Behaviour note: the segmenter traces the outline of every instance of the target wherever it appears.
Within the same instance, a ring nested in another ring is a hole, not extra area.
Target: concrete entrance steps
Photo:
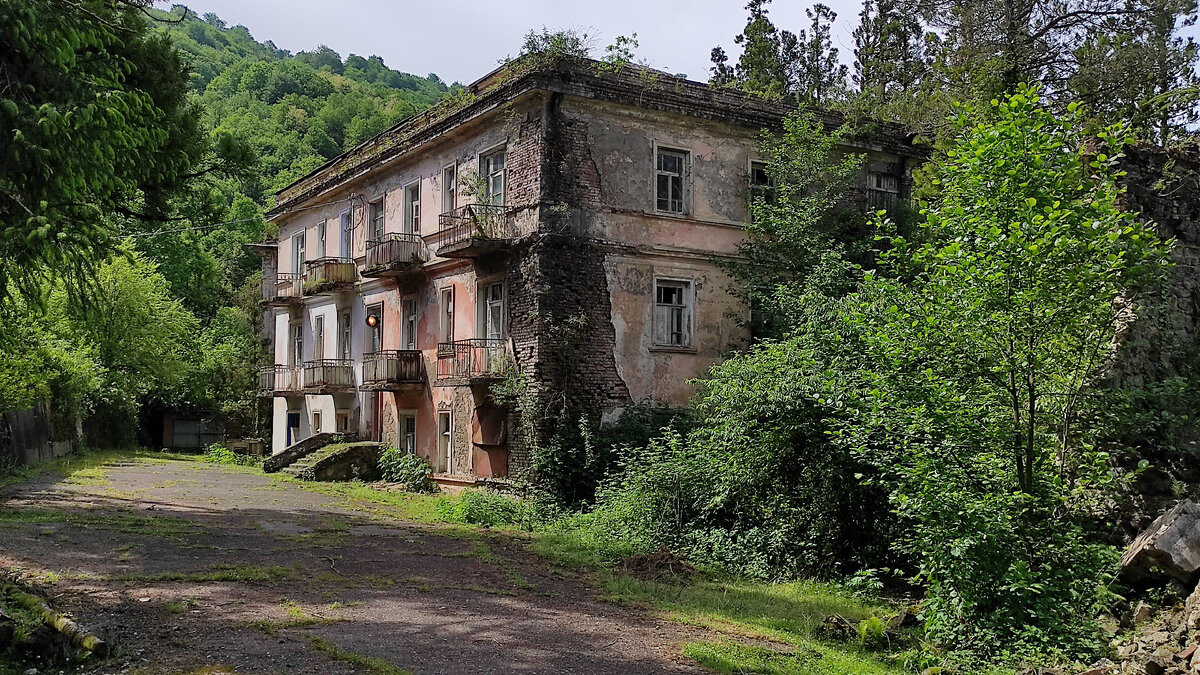
[[[270,473],[277,472],[316,450],[338,439],[355,440],[341,435],[326,432],[317,434],[297,442],[284,450],[264,460],[263,465],[264,472]]]

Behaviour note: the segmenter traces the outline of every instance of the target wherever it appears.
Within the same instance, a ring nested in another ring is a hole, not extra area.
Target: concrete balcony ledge
[[[260,367],[258,375],[258,396],[263,397],[286,396],[297,396],[303,394],[302,370],[299,366],[277,365],[269,365]]]
[[[389,350],[380,352],[363,354],[363,377],[360,389],[368,391],[397,390],[404,387],[424,385],[427,380],[424,356],[420,350]]]
[[[305,361],[303,367],[303,391],[307,394],[317,394],[350,393],[356,391],[356,386],[353,361],[345,359],[323,359],[319,360]]]
[[[428,248],[424,240],[419,234],[409,233],[389,233],[378,239],[367,240],[366,249],[366,258],[362,276],[371,278],[398,277],[421,273],[424,264],[429,258]]]
[[[323,257],[305,263],[305,271],[303,276],[302,295],[309,296],[350,288],[357,280],[357,271],[355,261],[349,258],[329,257]]]

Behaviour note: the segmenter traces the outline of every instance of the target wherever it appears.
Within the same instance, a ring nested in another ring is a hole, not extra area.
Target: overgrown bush
[[[394,447],[385,447],[379,458],[379,468],[385,480],[398,483],[407,491],[417,493],[429,493],[436,492],[437,488],[432,479],[433,470],[428,461],[414,454],[406,452]]]
[[[458,501],[445,500],[438,502],[437,509],[438,518],[451,522],[491,527],[504,526],[525,526],[528,522],[526,501],[487,490],[465,490]]]
[[[211,463],[220,464],[244,466],[260,466],[262,462],[260,457],[235,453],[219,443],[213,443],[207,447],[205,452],[202,456],[203,461]]]

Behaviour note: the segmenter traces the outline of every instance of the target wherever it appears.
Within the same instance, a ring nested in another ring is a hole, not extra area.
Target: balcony
[[[504,205],[470,204],[439,215],[440,244],[438,256],[455,258],[475,258],[504,250],[516,237],[516,231]]]
[[[374,353],[368,353],[363,355],[363,379],[360,389],[369,391],[396,390],[409,385],[424,385],[426,378],[424,356],[420,350],[391,350]]]
[[[263,397],[298,395],[303,392],[301,368],[296,366],[276,365],[261,366],[258,375],[258,396]]]
[[[356,385],[354,375],[353,361],[344,359],[324,359],[304,362],[303,373],[303,391],[307,394],[324,394],[354,392]]]
[[[390,233],[379,239],[368,240],[366,247],[366,265],[362,272],[362,276],[375,278],[384,277],[398,278],[422,273],[422,264],[428,260],[428,249],[423,239],[417,234]]]
[[[270,306],[284,306],[301,301],[302,276],[298,274],[275,274],[264,276],[261,283],[262,298],[260,303]]]
[[[512,369],[513,361],[506,348],[506,341],[501,339],[484,339],[480,338],[450,342],[439,343],[437,357],[437,379],[446,384],[465,383],[501,379]]]
[[[323,257],[305,263],[305,269],[302,288],[303,296],[310,296],[351,287],[358,280],[354,262],[351,258]]]

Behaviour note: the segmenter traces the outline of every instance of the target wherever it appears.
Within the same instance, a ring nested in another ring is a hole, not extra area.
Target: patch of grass
[[[530,590],[535,588],[534,584],[531,583],[520,574],[513,569],[506,569],[506,578],[511,585],[518,588]]]
[[[411,672],[382,659],[347,650],[329,641],[317,636],[309,636],[308,640],[315,649],[336,661],[350,664],[358,668],[362,668],[373,675],[411,675]]]
[[[14,508],[0,511],[0,524],[59,524],[163,538],[181,538],[198,534],[203,528],[200,524],[186,519],[161,516],[145,516],[94,509],[79,510]]]
[[[109,484],[106,465],[102,465],[89,466],[77,469],[72,471],[63,478],[63,482],[69,484],[85,486],[106,486]]]
[[[803,648],[778,651],[764,647],[747,645],[731,642],[714,643],[710,642],[687,643],[683,652],[706,667],[720,673],[757,673],[773,675],[842,675],[846,673],[854,673],[863,675],[882,674],[901,672],[879,663],[869,658],[825,648]]]
[[[328,617],[309,612],[294,601],[285,598],[281,603],[281,607],[287,612],[287,618],[278,620],[270,619],[264,619],[251,622],[250,625],[269,634],[274,634],[277,630],[307,627],[322,625],[343,621],[343,617]]]
[[[198,604],[194,596],[186,596],[185,598],[175,601],[168,601],[165,605],[166,609],[174,613],[181,613],[185,611],[196,607]]]
[[[422,523],[436,523],[445,522],[438,516],[438,504],[443,501],[455,501],[459,497],[384,491],[375,489],[366,484],[359,482],[340,483],[332,482],[312,482],[300,481],[290,476],[279,474],[271,474],[272,483],[286,483],[310,491],[357,501],[390,507],[378,513],[391,517]]]
[[[85,448],[68,455],[32,466],[0,468],[0,487],[24,482],[45,474],[56,474],[67,479],[77,475],[80,486],[98,484],[87,482],[105,476],[103,467],[120,462],[134,460],[146,463],[158,463],[170,461],[198,461],[196,456],[170,452],[162,452],[136,448],[114,449],[91,449]]]
[[[176,581],[257,583],[296,579],[301,578],[303,570],[298,567],[238,565],[220,565],[211,565],[211,572],[173,572],[120,574],[110,578],[115,580],[129,582],[171,582]]]
[[[684,650],[705,665],[720,672],[823,674],[828,673],[899,673],[904,672],[882,653],[866,650],[853,643],[829,643],[818,638],[817,629],[823,617],[837,613],[853,621],[888,614],[892,608],[847,595],[834,586],[814,582],[768,583],[745,580],[706,581],[647,581],[616,573],[601,576],[610,601],[625,604],[643,604],[655,607],[668,618],[682,624],[697,626],[728,635],[769,640],[787,645],[790,649],[780,652],[733,643],[694,643]]]

